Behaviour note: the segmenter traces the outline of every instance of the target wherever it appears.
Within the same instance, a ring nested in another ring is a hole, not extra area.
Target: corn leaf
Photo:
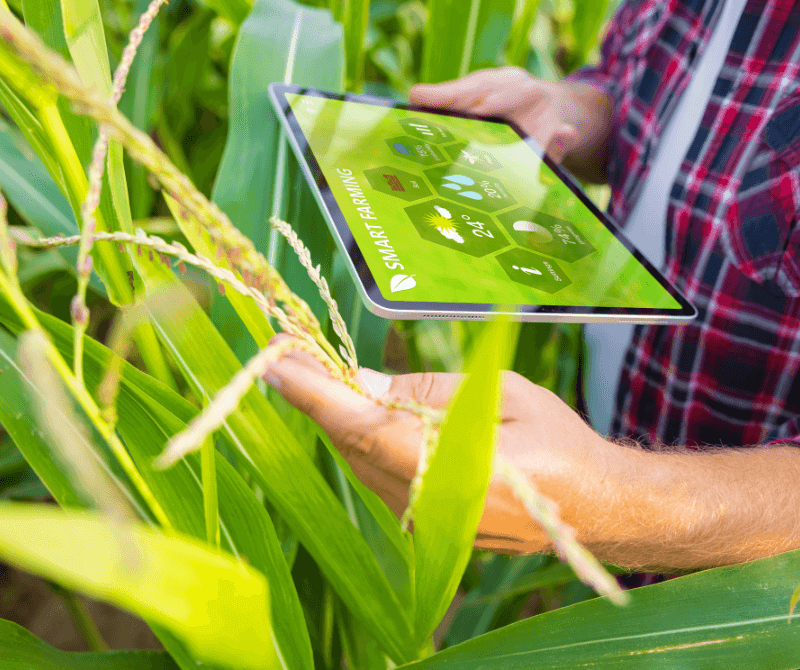
[[[344,37],[346,61],[346,90],[353,92],[360,92],[363,84],[364,74],[364,39],[369,21],[370,0],[341,0],[341,15],[340,19],[344,30]]]
[[[282,201],[286,179],[277,154],[287,151],[267,91],[268,84],[277,81],[293,82],[325,89],[339,90],[343,83],[342,29],[332,19],[329,11],[307,7],[288,0],[256,0],[250,14],[241,26],[232,58],[229,79],[230,121],[228,138],[211,197],[259,250],[266,253],[269,243],[271,226],[268,222],[277,198]],[[242,361],[254,353],[253,344],[241,344],[241,327],[226,299],[216,298],[213,309],[215,324]],[[297,228],[298,234],[308,243],[307,232],[312,226]],[[278,267],[287,282],[294,287],[294,277]],[[311,246],[312,257],[318,256]],[[313,49],[303,47],[313,43]]]
[[[429,461],[420,486],[418,498],[414,504],[414,541],[416,564],[416,643],[422,646],[444,615],[455,593],[471,554],[491,475],[501,387],[500,372],[509,365],[517,331],[516,327],[503,320],[488,323],[467,365],[468,375],[452,401],[435,450]]]
[[[516,0],[483,0],[480,7],[477,22],[476,34],[469,60],[468,71],[471,72],[479,69],[495,67],[503,64],[501,57],[502,52],[511,30],[515,10]]]
[[[136,525],[124,526],[114,524],[97,513],[61,510],[32,505],[2,503],[0,507],[0,557],[16,566],[97,598],[110,602],[158,623],[179,635],[200,658],[245,669],[260,670],[280,666],[273,644],[269,615],[267,582],[261,573],[236,561],[229,555],[212,551],[198,541],[186,537],[166,535]]]
[[[612,0],[574,0],[575,10],[572,25],[572,32],[577,53],[576,62],[580,64],[584,63],[591,52],[598,44],[601,37],[600,29],[606,19]]]
[[[751,670],[763,668],[771,670],[791,670],[797,667],[800,656],[800,614],[789,615],[789,603],[800,569],[800,552],[796,551],[744,565],[709,570],[632,591],[630,604],[620,609],[605,599],[596,599],[536,616],[445,650],[433,657],[406,667],[422,670],[449,668],[468,670],[490,667],[496,670],[531,668],[551,670],[567,670],[587,666],[601,670],[675,670],[684,668],[694,670]]]
[[[287,522],[319,564],[343,601],[375,636],[393,658],[404,660],[413,657],[410,620],[363,538],[353,526],[342,506],[319,474],[308,454],[295,438],[263,395],[253,387],[226,421],[223,434],[235,451],[243,456],[242,462],[250,469],[269,500]],[[167,300],[153,301],[149,306],[150,317],[162,342],[170,351],[196,396],[206,403],[226,384],[240,368],[238,361],[209,320],[171,271],[158,262],[148,263],[143,257],[139,265],[150,293],[168,287],[171,292]]]
[[[44,236],[71,235],[78,234],[79,230],[72,211],[69,204],[41,162],[35,157],[28,157],[21,151],[15,139],[20,137],[0,119],[0,186],[10,202],[25,221],[39,230]],[[68,248],[57,251],[64,258],[71,272],[75,273],[75,266],[77,259],[77,248]],[[101,293],[105,293],[105,288],[97,275],[93,272],[90,282],[92,288]]]
[[[77,652],[64,652],[47,644],[25,629],[13,622],[0,619],[0,657],[2,657],[4,670],[177,670],[177,666],[165,652],[153,651],[134,651],[128,650],[97,653]]]
[[[513,23],[506,47],[506,56],[510,65],[521,67],[525,65],[530,47],[530,42],[529,35],[535,19],[541,0],[521,0],[522,6]]]
[[[460,77],[468,73],[478,33],[481,4],[490,4],[489,0],[430,0],[428,20],[426,27],[420,81],[427,83],[435,83]]]
[[[142,474],[166,511],[175,527],[198,538],[204,537],[203,503],[201,494],[199,458],[194,453],[167,471],[153,471],[152,463],[171,437],[181,431],[198,412],[197,408],[149,376],[124,363],[122,367],[118,402],[119,418],[117,426]],[[216,464],[220,497],[220,518],[223,546],[233,553],[245,558],[269,579],[275,636],[283,657],[289,668],[311,670],[313,666],[308,638],[296,592],[268,513],[228,462],[217,453]],[[30,463],[43,470],[42,478],[62,505],[79,506],[69,482],[53,464],[46,446],[30,443],[37,435],[28,437],[33,421],[23,397],[17,397],[23,384],[4,356],[0,360],[0,421],[12,435]],[[112,353],[96,341],[87,339],[85,353],[85,373],[88,389],[95,391],[112,359]],[[70,363],[72,354],[72,328],[58,319],[39,312],[38,317],[62,355]],[[0,300],[0,323],[18,333],[23,326]],[[13,353],[15,346],[9,335],[0,331],[0,349]]]

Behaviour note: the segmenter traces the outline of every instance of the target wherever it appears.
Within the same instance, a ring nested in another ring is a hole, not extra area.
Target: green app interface
[[[299,94],[286,96],[384,299],[394,301],[680,309],[680,305],[509,127],[500,123],[438,115]]]

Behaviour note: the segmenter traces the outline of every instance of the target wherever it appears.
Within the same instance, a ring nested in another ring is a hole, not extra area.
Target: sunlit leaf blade
[[[22,627],[10,621],[0,620],[0,656],[4,670],[177,670],[177,666],[164,651],[138,651],[128,650],[97,653],[79,652],[65,652],[57,649],[44,642]]]
[[[250,14],[241,26],[232,59],[229,77],[230,123],[225,149],[215,182],[212,198],[243,233],[250,237],[259,251],[266,254],[271,230],[268,220],[273,213],[277,189],[285,188],[285,179],[278,179],[279,164],[278,155],[281,139],[279,125],[268,96],[267,86],[274,81],[288,81],[330,90],[341,90],[344,70],[341,26],[333,21],[328,10],[310,8],[288,0],[256,0]],[[252,345],[246,346],[237,330],[241,328],[225,300],[216,299],[214,305],[215,323],[242,361],[253,353]],[[296,228],[302,239],[309,243],[306,227]],[[288,283],[295,287],[292,276],[283,274]],[[303,47],[313,43],[313,50]]]
[[[0,508],[0,556],[16,566],[97,598],[108,601],[167,627],[182,638],[201,659],[245,669],[260,670],[280,667],[274,648],[269,618],[267,583],[261,573],[236,561],[228,555],[213,552],[200,543],[185,537],[169,536],[138,526],[120,526],[95,513],[59,510],[35,505],[1,503]]]
[[[795,669],[800,657],[800,615],[796,614],[787,622],[790,598],[800,570],[800,552],[793,552],[744,565],[710,570],[632,591],[630,604],[620,609],[604,599],[597,599],[537,616],[476,638],[407,667],[422,670],[449,668],[468,670],[490,667],[499,670],[530,668],[540,670],[570,670],[580,667],[591,667],[600,670],[714,670]]]
[[[435,451],[428,463],[414,507],[414,542],[416,562],[416,641],[419,646],[427,639],[443,616],[453,597],[471,554],[491,475],[497,424],[500,405],[501,370],[508,368],[518,328],[502,319],[488,323],[467,365],[468,375],[452,401]]]

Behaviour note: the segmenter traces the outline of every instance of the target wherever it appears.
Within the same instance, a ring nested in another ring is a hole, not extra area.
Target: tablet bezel
[[[514,123],[502,118],[489,118],[465,113],[419,106],[371,95],[332,93],[303,86],[274,83],[269,85],[269,94],[279,119],[311,189],[322,211],[340,251],[347,260],[362,300],[369,310],[379,316],[395,320],[483,320],[506,314],[522,321],[603,323],[682,324],[696,318],[697,310],[636,248],[609,217],[597,208],[571,174],[552,161],[539,144]],[[503,124],[511,128],[628,250],[681,306],[680,311],[651,308],[596,307],[545,305],[518,305],[513,311],[494,304],[472,303],[440,303],[388,300],[381,293],[321,168],[286,98],[286,94],[300,94],[334,100],[354,102],[382,107],[429,113],[441,116],[464,118]]]

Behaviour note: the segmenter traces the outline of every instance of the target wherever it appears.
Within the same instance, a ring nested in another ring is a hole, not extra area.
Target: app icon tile
[[[568,262],[574,262],[594,253],[596,249],[572,223],[551,215],[526,207],[522,207],[499,215],[498,218],[511,237],[520,245]]]
[[[417,117],[406,117],[408,118],[399,119],[399,123],[407,134],[424,141],[430,142],[438,144],[452,142],[456,139],[450,131],[436,123]]]
[[[513,281],[550,294],[554,294],[572,283],[562,268],[553,259],[545,257],[522,248],[517,247],[499,254],[496,258],[505,272]]]
[[[385,141],[392,152],[399,157],[427,166],[433,165],[444,162],[448,160],[441,149],[427,141],[407,136],[400,136]]]
[[[390,166],[368,169],[364,173],[370,185],[373,189],[407,201],[416,200],[433,195],[431,190],[420,176]]]
[[[425,175],[441,196],[460,202],[468,203],[472,206],[487,212],[493,212],[504,209],[516,204],[516,200],[510,194],[503,183],[499,180],[453,162],[453,164],[425,170]]]
[[[481,257],[506,247],[509,243],[494,220],[487,214],[441,199],[435,199],[404,208],[420,236],[426,240],[464,253],[476,257]]]
[[[476,148],[466,143],[460,143],[445,147],[445,149],[453,161],[461,165],[473,168],[485,172],[489,172],[502,166],[499,162],[492,154]]]

